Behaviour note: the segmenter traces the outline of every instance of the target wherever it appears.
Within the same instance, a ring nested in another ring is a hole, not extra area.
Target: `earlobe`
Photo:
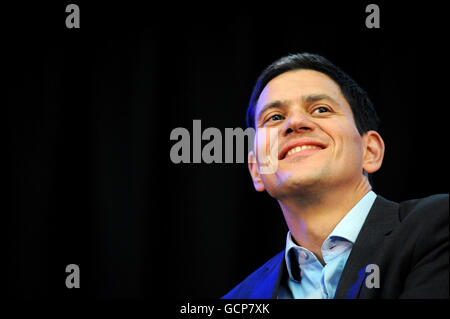
[[[265,187],[263,183],[259,173],[255,155],[253,151],[248,152],[248,166],[251,177],[253,181],[254,186],[257,191],[261,192],[265,190]]]
[[[384,142],[379,133],[375,131],[369,131],[364,134],[363,138],[365,147],[364,151],[363,162],[363,168],[365,172],[369,173],[373,173],[379,170],[380,166],[381,167],[384,156],[384,152],[385,148]]]

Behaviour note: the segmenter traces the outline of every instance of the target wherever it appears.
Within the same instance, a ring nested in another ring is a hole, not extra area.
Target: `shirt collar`
[[[377,196],[373,191],[369,191],[344,217],[336,226],[326,239],[333,237],[341,237],[349,241],[354,244],[360,231],[369,212]],[[295,243],[289,230],[287,236],[285,254],[285,259],[289,275],[291,279],[294,279],[291,270],[291,264],[289,252],[292,248],[306,249]]]
[[[365,220],[377,196],[373,191],[369,191],[344,217],[336,226],[333,230],[328,237],[336,236],[344,238],[354,244]]]

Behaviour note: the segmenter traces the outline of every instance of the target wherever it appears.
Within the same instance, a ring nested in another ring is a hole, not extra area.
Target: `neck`
[[[341,220],[372,188],[365,178],[363,181],[352,187],[340,187],[322,194],[317,192],[313,192],[309,194],[301,194],[292,198],[285,198],[279,202],[288,227],[294,240],[301,246],[313,252],[322,264],[324,264],[321,249],[323,242]]]

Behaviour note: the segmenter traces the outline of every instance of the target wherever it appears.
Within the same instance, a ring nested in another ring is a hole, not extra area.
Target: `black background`
[[[284,247],[287,228],[277,203],[267,195],[254,191],[246,164],[173,164],[168,156],[174,141],[169,140],[170,132],[177,127],[186,127],[191,133],[193,119],[200,119],[203,128],[245,127],[245,112],[254,82],[263,68],[281,56],[302,51],[322,54],[352,76],[369,94],[381,118],[380,132],[386,142],[386,153],[382,169],[374,175],[374,192],[396,201],[447,192],[447,92],[440,87],[443,63],[439,55],[446,40],[437,14],[442,8],[430,5],[396,4],[378,1],[381,12],[381,29],[367,29],[365,7],[371,2],[305,3],[261,2],[246,6],[242,3],[214,2],[208,4],[166,3],[145,6],[136,2],[104,3],[75,2],[80,6],[81,29],[66,29],[66,1],[57,4],[22,3],[2,7],[3,74],[7,84],[2,104],[6,112],[6,157],[8,161],[5,180],[8,190],[4,214],[5,244],[3,262],[7,269],[2,285],[8,296],[14,298],[219,298]],[[79,264],[81,272],[81,289],[65,288],[65,266],[72,263]]]

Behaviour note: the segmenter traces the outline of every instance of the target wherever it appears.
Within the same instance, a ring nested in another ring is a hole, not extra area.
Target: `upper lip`
[[[280,152],[279,153],[278,159],[280,160],[284,159],[286,155],[289,151],[290,150],[298,146],[309,145],[313,145],[318,146],[322,149],[326,148],[326,145],[318,141],[311,139],[300,139],[291,142],[284,146]]]

